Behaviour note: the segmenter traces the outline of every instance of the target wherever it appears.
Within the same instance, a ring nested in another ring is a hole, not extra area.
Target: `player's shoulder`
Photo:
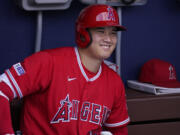
[[[107,85],[108,85],[112,86],[109,88],[113,88],[110,90],[114,91],[114,93],[113,91],[114,95],[118,95],[116,94],[120,92],[118,91],[123,91],[124,89],[124,84],[119,74],[107,65],[104,63],[103,62],[103,67],[102,71],[103,69],[103,74],[104,80],[107,80]]]
[[[72,47],[61,47],[57,48],[51,49],[46,49],[35,53],[27,57],[25,60],[32,61],[40,61],[42,62],[47,61],[51,61],[52,59],[61,60],[61,59],[65,61],[65,59],[69,58],[71,57],[72,59],[73,54],[74,50],[73,52],[74,48]]]
[[[111,67],[113,66],[108,63],[104,62],[103,63],[103,67],[102,65],[104,74],[106,74],[108,78],[110,78],[112,80],[117,81],[121,81],[121,77],[120,76],[117,72],[116,67],[117,65],[114,64],[115,67]]]
[[[114,76],[119,76],[117,72],[114,68],[115,67],[113,67],[108,63],[104,61],[102,64],[103,70],[105,72]]]

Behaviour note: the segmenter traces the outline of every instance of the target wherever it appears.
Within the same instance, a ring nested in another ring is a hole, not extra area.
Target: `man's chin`
[[[104,55],[103,54],[102,59],[106,59],[110,57],[112,55]]]

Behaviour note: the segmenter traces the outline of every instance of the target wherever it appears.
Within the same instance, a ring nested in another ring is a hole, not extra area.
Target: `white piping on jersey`
[[[8,74],[13,83],[16,88],[20,98],[24,97],[23,96],[21,90],[16,81],[9,70],[6,70],[6,71]]]
[[[102,71],[102,67],[100,66],[98,73],[93,77],[92,78],[88,78],[88,77],[85,72],[80,59],[79,53],[77,47],[75,47],[75,51],[78,63],[78,64],[80,68],[81,72],[86,80],[87,81],[93,81],[97,79],[100,75]]]
[[[6,83],[10,88],[13,93],[15,99],[17,96],[17,95],[15,91],[8,78],[6,74],[4,73],[0,75],[0,83],[2,81]]]
[[[127,119],[121,122],[117,123],[110,124],[106,123],[103,124],[107,127],[115,127],[123,125],[129,122],[130,120],[129,116]]]
[[[0,92],[0,96],[2,96],[8,100],[9,102],[9,98],[1,91]]]

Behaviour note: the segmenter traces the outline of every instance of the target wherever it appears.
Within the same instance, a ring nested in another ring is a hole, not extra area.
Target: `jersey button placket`
[[[81,97],[81,101],[80,102],[82,103],[80,107],[79,118],[80,119],[78,124],[79,126],[78,125],[79,135],[83,135],[83,130],[87,128],[84,128],[84,122],[88,122],[89,118],[89,117],[87,117],[87,121],[83,121],[81,118],[81,113],[83,105],[83,103],[87,101],[88,93],[88,86],[92,83],[89,81],[87,81],[84,86],[82,92]],[[89,116],[89,114],[87,115]]]

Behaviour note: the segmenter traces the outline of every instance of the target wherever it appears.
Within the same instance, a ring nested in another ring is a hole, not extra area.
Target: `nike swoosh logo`
[[[68,81],[72,81],[77,79],[76,78],[68,78]]]

